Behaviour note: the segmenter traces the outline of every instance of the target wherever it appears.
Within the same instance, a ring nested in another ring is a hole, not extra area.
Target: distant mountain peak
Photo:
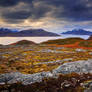
[[[74,29],[71,31],[69,31],[61,33],[61,34],[65,34],[78,35],[92,35],[92,32],[91,31],[87,31],[83,29]]]
[[[61,36],[55,33],[46,31],[42,29],[30,29],[18,31],[12,29],[8,29],[2,28],[0,30],[0,36],[3,37],[7,37],[5,36],[10,37],[29,37],[33,36],[31,37],[36,36],[44,36],[42,37],[46,36],[44,37],[49,36],[47,37],[52,36]]]
[[[83,29],[74,29],[71,31],[86,31]]]
[[[79,32],[77,31],[81,32],[86,31],[88,30],[80,29],[74,29],[71,31],[76,31]]]

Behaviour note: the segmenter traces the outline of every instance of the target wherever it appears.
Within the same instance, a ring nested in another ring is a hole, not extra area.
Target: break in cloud
[[[91,30],[92,28],[91,26],[92,22],[92,0],[0,0],[0,26],[3,26],[15,28],[29,28],[27,27],[36,28],[43,28],[49,30],[47,31],[51,31],[60,32],[66,30],[70,30],[74,28],[85,28],[89,30]]]

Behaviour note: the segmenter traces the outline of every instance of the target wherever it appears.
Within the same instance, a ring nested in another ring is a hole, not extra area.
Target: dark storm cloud
[[[11,12],[7,11],[9,12],[5,12],[3,15],[6,20],[6,22],[11,23],[18,23],[23,22],[23,20],[28,18],[29,16],[30,18],[30,12],[24,11],[19,11],[13,12],[9,11]]]
[[[18,0],[0,0],[0,6],[3,7],[11,6],[15,5],[20,1]]]
[[[92,6],[89,6],[89,4],[92,5],[92,2],[87,2],[89,3],[85,2],[82,2],[84,1],[80,0],[80,2],[77,1],[75,4],[74,2],[72,6],[72,3],[70,7],[67,5],[68,6],[64,6],[64,11],[60,14],[58,15],[61,17],[65,18],[69,20],[76,21],[87,21],[92,20],[92,16],[91,18],[92,14]],[[87,0],[83,0],[85,1]],[[57,15],[56,14],[56,16],[57,16]]]
[[[0,0],[0,6],[2,7],[6,7],[13,6],[19,3],[19,2],[32,3],[33,0]]]
[[[14,12],[7,12],[2,15],[5,16],[6,19],[25,19],[29,17],[30,16],[30,12],[24,11],[18,11]]]
[[[2,17],[5,19],[14,20],[12,21],[17,20],[24,20],[30,17],[30,18],[35,20],[35,19],[37,20],[41,18],[48,17],[52,17],[57,19],[61,19],[62,21],[62,19],[66,21],[85,21],[92,20],[92,0],[0,0],[0,6],[2,7],[7,6],[5,7],[10,7],[10,12],[8,12],[4,10],[4,12],[2,12]],[[20,9],[24,7],[22,6],[18,9],[20,10],[12,11],[11,12],[11,8],[15,8],[13,7],[16,6],[20,3],[21,3],[21,2],[26,4],[30,7],[26,7],[28,8],[23,11]],[[29,8],[29,11],[27,11],[28,9]]]
[[[58,10],[57,14],[55,10],[52,16],[54,15],[54,17],[59,18],[66,19],[64,20],[78,21],[83,21],[92,20],[92,0],[53,0],[49,1],[50,0],[46,1],[47,3],[53,5],[58,8]],[[63,6],[63,11],[62,9]]]
[[[17,6],[16,4],[16,8],[18,6],[19,8],[18,10],[18,8],[16,10],[14,9],[14,12],[12,9],[14,8],[15,8],[15,6],[12,7],[12,8],[11,7],[9,8],[8,6],[9,10],[8,12],[6,8],[6,10],[2,12],[2,16],[5,20],[7,22],[13,23],[14,22],[15,24],[17,20],[17,24],[19,22],[20,23],[22,19],[22,21],[23,23],[23,20],[28,19],[28,18],[34,20],[35,21],[40,19],[46,16],[44,15],[51,10],[48,6],[47,8],[47,5],[42,4],[45,2],[40,3],[42,2],[39,3],[38,1],[36,2],[33,2],[32,4],[32,0],[21,0],[20,4],[21,3],[24,3],[24,5],[19,7],[18,4]],[[35,3],[37,4],[38,2],[38,5],[35,5]],[[26,4],[26,8],[25,6]]]

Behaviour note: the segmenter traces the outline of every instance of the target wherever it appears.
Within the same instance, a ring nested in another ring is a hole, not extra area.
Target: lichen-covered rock
[[[79,73],[92,73],[92,60],[90,59],[91,60],[83,61],[78,61],[66,63],[58,67],[58,68],[52,71],[55,73],[61,73],[66,74],[74,72],[81,74]]]
[[[37,82],[41,82],[43,78],[47,77],[51,77],[54,75],[52,73],[48,72],[44,72],[33,74],[24,74],[17,72],[13,72],[11,73],[1,74],[0,77],[0,84],[2,84],[6,83],[6,82],[11,84],[12,83],[21,82],[26,85],[29,84],[31,84]]]
[[[83,61],[78,61],[66,63],[53,70],[52,72],[44,72],[32,74],[24,74],[17,72],[15,72],[3,74],[0,75],[0,84],[7,83],[5,82],[10,83],[22,82],[24,85],[31,84],[36,82],[40,82],[45,78],[52,77],[57,78],[59,74],[62,74],[60,73],[64,74],[68,74],[73,72],[81,74],[84,73],[92,73],[92,60],[90,59],[91,60]],[[75,82],[74,78],[73,81]]]

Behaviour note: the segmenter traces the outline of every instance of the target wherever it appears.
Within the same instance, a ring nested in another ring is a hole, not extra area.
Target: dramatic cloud
[[[33,0],[0,0],[0,6],[3,7],[10,7],[15,5],[19,3],[19,2],[32,3]]]
[[[8,25],[12,26],[13,25],[20,26],[40,27],[45,28],[51,30],[61,30],[70,29],[76,27],[81,27],[89,29],[87,28],[89,27],[91,30],[91,26],[90,28],[89,25],[91,25],[92,17],[92,0],[0,0],[0,23],[3,25]]]

